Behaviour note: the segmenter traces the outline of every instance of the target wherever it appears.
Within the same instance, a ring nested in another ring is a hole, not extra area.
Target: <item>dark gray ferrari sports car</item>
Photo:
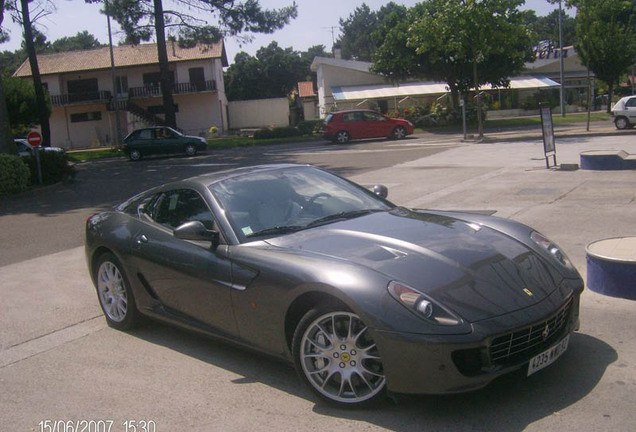
[[[386,188],[376,185],[374,192],[328,172],[306,165],[267,165],[217,172],[160,186],[136,196],[109,211],[91,216],[86,223],[86,259],[108,325],[123,330],[132,328],[144,315],[242,345],[293,362],[302,380],[324,400],[349,406],[377,400],[386,393],[455,393],[481,388],[498,376],[524,367],[530,375],[551,364],[566,350],[571,333],[578,327],[579,301],[584,285],[580,276],[560,248],[530,227],[510,220],[476,214],[408,209],[386,201]]]

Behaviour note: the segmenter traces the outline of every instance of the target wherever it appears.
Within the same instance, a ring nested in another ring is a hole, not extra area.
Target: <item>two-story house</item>
[[[117,133],[116,116],[118,112],[122,138],[136,128],[154,124],[162,124],[164,111],[159,83],[159,69],[156,44],[114,46],[115,80],[113,77],[109,47],[81,51],[65,52],[38,55],[38,62],[43,84],[48,88],[53,110],[50,118],[51,134],[51,145],[69,149],[115,145]],[[213,125],[221,132],[227,130],[227,100],[224,89],[223,68],[228,66],[224,45],[221,41],[213,45],[199,45],[187,48],[181,47],[175,42],[168,42],[168,58],[173,78],[177,125],[186,134],[203,136]],[[13,75],[30,80],[32,74],[28,58]]]

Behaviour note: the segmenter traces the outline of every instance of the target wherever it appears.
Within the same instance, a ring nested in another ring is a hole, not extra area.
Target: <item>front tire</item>
[[[407,136],[407,132],[405,128],[402,126],[398,126],[393,130],[392,137],[397,140],[403,139]]]
[[[368,404],[379,400],[384,397],[386,384],[383,368],[377,347],[369,330],[357,314],[347,311],[344,307],[318,306],[310,311],[302,318],[295,331],[292,345],[295,367],[301,378],[318,396],[333,404],[350,406]]]
[[[122,266],[118,259],[111,253],[105,253],[99,257],[95,267],[96,268],[94,277],[98,298],[107,322],[108,326],[121,330],[126,330],[134,328],[140,322],[140,315],[136,307],[134,297],[127,278]]]
[[[195,156],[197,152],[196,147],[192,144],[187,144],[184,150],[186,155],[189,156]]]
[[[622,130],[629,128],[630,124],[627,118],[620,116],[622,117],[617,117],[615,120],[615,125],[617,129]]]

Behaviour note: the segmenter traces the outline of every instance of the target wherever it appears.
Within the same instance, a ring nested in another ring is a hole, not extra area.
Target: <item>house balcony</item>
[[[109,103],[112,99],[112,91],[96,91],[92,92],[76,93],[56,95],[51,95],[51,102],[53,106],[64,106],[97,103]],[[216,91],[216,81],[210,80],[208,81],[175,83],[173,94],[184,94],[205,92]],[[127,95],[118,95],[119,100],[125,99],[161,97],[162,95],[161,90],[159,86],[144,86],[142,87],[133,87],[128,89]]]
[[[174,85],[173,94],[183,94],[216,91],[216,81],[212,80],[207,81],[193,82],[175,83]],[[128,98],[144,98],[161,97],[162,93],[160,87],[157,85],[155,86],[132,87],[128,89]]]
[[[99,103],[108,102],[112,97],[111,91],[95,91],[93,92],[86,92],[55,95],[50,95],[52,106],[65,106],[83,104]]]

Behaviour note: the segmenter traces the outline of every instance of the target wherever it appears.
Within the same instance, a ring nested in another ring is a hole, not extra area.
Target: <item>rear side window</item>
[[[150,129],[145,129],[140,131],[139,131],[138,135],[135,138],[137,139],[148,140],[152,139],[152,130]]]
[[[627,107],[636,107],[636,97],[635,97],[628,100],[625,105]]]

